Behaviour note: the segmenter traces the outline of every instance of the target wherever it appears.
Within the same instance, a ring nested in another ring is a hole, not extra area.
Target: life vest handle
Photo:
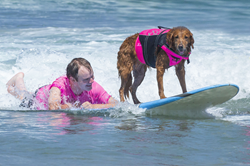
[[[166,27],[160,26],[158,26],[159,29],[171,29]]]

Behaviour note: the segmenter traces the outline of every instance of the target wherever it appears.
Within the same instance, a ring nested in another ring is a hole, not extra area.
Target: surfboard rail
[[[239,92],[239,88],[237,85],[233,84],[216,84],[218,85],[214,85],[190,91],[185,93],[170,97],[153,101],[142,103],[139,106],[139,108],[153,109],[159,107],[166,105],[173,102],[181,100],[187,98],[191,98],[191,96],[198,95],[203,98],[205,98],[202,100],[206,100],[206,95],[208,95],[212,96],[208,99],[212,100],[214,99],[211,99],[213,96],[215,101],[208,101],[206,102],[211,103],[211,106],[223,103],[224,102],[229,100],[235,96]],[[220,100],[216,100],[218,99],[216,98],[223,98]],[[188,104],[186,101],[184,104]],[[194,102],[196,101],[191,101]],[[180,104],[182,103],[177,103]]]

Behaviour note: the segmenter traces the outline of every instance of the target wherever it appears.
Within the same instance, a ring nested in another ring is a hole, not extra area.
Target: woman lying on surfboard
[[[45,110],[69,109],[73,108],[90,109],[103,109],[113,107],[119,102],[109,95],[94,79],[94,73],[90,63],[86,59],[82,58],[74,58],[68,65],[66,71],[66,76],[62,76],[56,79],[52,84],[44,86],[40,88],[33,94],[27,91],[24,82],[24,73],[20,72],[11,78],[7,83],[7,91],[14,96],[22,101],[19,107],[24,107],[32,109]]]

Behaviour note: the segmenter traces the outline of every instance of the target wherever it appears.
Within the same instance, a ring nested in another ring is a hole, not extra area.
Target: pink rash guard
[[[104,90],[102,86],[101,86],[96,82],[94,81],[92,85],[92,89],[89,91],[85,91],[79,95],[77,96],[74,94],[70,86],[69,80],[66,76],[62,76],[58,78],[50,85],[47,85],[40,88],[36,94],[36,99],[34,102],[35,107],[39,110],[47,110],[49,109],[48,104],[49,92],[52,87],[56,87],[60,89],[61,93],[61,104],[71,103],[72,104],[76,102],[80,102],[81,104],[87,101],[91,103],[92,104],[106,104],[111,96]]]

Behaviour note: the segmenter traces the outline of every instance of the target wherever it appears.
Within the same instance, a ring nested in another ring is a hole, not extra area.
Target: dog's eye
[[[179,35],[175,36],[176,39],[180,38],[177,36]]]
[[[185,39],[188,39],[188,36],[185,36]]]

